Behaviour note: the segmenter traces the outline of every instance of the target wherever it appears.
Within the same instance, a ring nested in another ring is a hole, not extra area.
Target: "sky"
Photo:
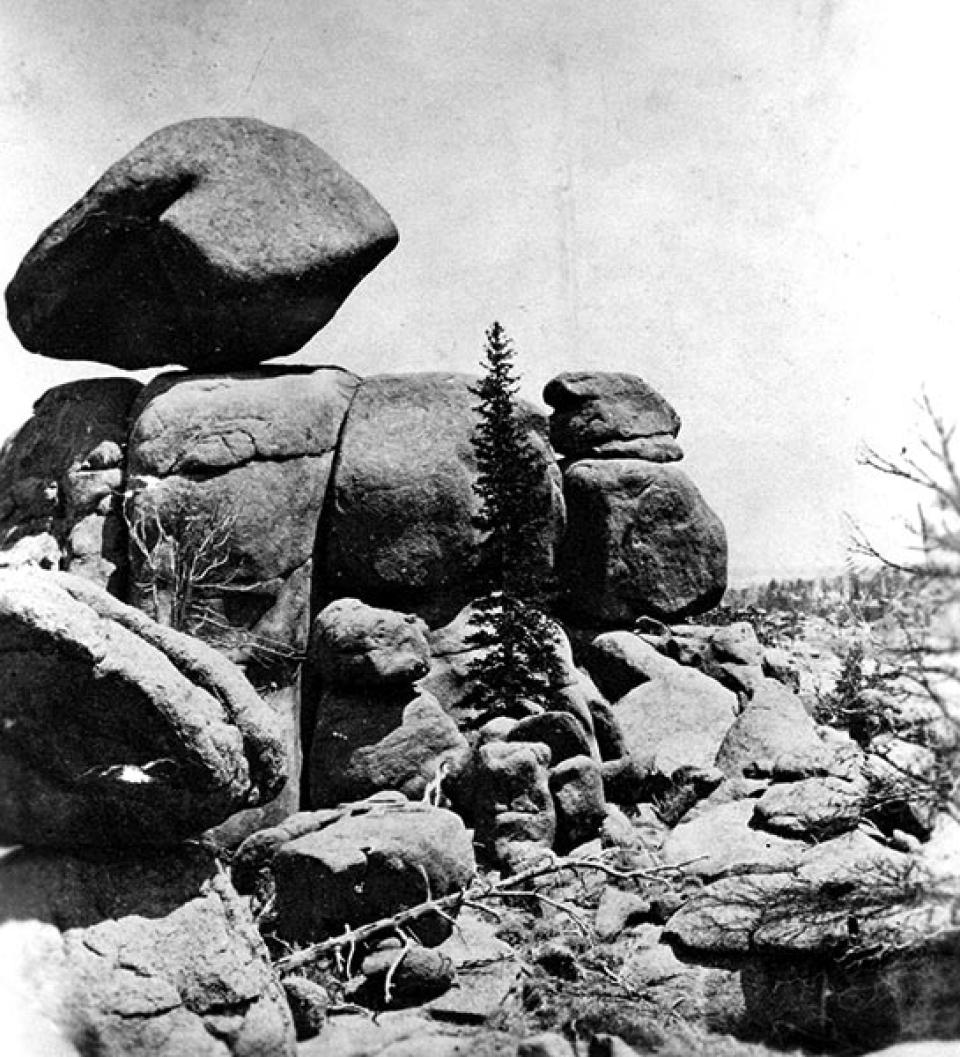
[[[337,363],[358,372],[478,369],[485,328],[497,318],[515,341],[525,394],[537,401],[544,384],[562,370],[628,371],[640,375],[670,400],[683,418],[684,467],[727,526],[732,581],[814,572],[844,564],[851,517],[883,546],[898,546],[918,496],[856,463],[862,443],[895,453],[918,436],[917,399],[925,388],[945,417],[954,416],[960,379],[960,152],[956,147],[960,5],[950,0],[486,0],[20,0],[0,13],[0,280],[5,286],[34,240],[114,162],[154,130],[190,117],[248,115],[305,133],[363,182],[394,217],[401,244],[353,293],[333,321],[288,363]],[[117,374],[104,365],[49,360],[24,351],[4,321],[0,328],[0,435],[13,433],[45,389],[76,378]]]

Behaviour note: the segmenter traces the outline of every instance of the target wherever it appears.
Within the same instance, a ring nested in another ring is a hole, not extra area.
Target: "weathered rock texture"
[[[566,592],[571,617],[584,624],[614,625],[628,623],[644,613],[670,620],[705,611],[719,603],[726,586],[727,545],[723,526],[690,479],[681,470],[637,459],[589,460],[575,462],[564,470],[564,493],[567,506],[567,530],[558,554],[558,576]]]
[[[251,1057],[262,1054],[292,1057],[296,1044],[290,1014],[249,910],[209,857],[193,848],[154,855],[149,859],[98,855],[93,857],[19,851],[0,865],[0,951],[19,960],[18,986],[23,1000],[17,1012],[31,1019],[31,1034],[71,1041],[81,1057],[126,1057],[135,1053],[156,1057]],[[50,1048],[43,1053],[71,1052]]]
[[[307,940],[384,917],[433,897],[440,897],[467,886],[475,873],[472,840],[461,819],[452,812],[422,804],[385,804],[317,828],[280,844],[273,854],[271,866],[276,883],[277,932],[289,939]],[[439,944],[450,933],[450,920],[429,914],[410,927],[422,943]]]
[[[364,380],[347,416],[340,444],[334,480],[318,538],[315,593],[317,609],[336,598],[355,596],[369,603],[420,615],[431,625],[443,623],[480,592],[478,532],[471,523],[480,506],[473,488],[477,468],[472,440],[478,419],[474,409],[478,399],[470,390],[475,380],[463,374],[428,373],[411,375],[381,375]],[[536,558],[546,571],[551,567],[554,543],[562,522],[562,502],[555,460],[545,440],[545,425],[538,414],[527,407],[531,439],[542,465],[542,503],[541,554]]]
[[[478,844],[485,849],[488,857],[503,864],[509,863],[514,855],[513,848],[531,846],[552,847],[556,836],[557,816],[549,784],[550,749],[542,743],[509,743],[495,740],[481,746],[477,755],[476,770],[473,781]]]
[[[0,573],[0,654],[3,658],[2,741],[0,748],[0,842],[66,846],[156,845],[172,843],[220,822],[239,809],[274,798],[286,781],[284,750],[274,728],[274,717],[239,672],[218,654],[189,637],[160,626],[83,579],[60,573],[22,570]]]
[[[307,640],[313,545],[342,423],[359,379],[339,368],[264,370],[230,375],[165,374],[151,382],[138,401],[130,439],[126,515],[131,528],[132,591],[135,601],[150,614],[168,621],[188,589],[193,595],[181,619],[190,631],[251,670],[284,682],[284,668],[304,655]],[[187,589],[175,579],[193,561],[198,570]]]
[[[623,732],[630,753],[644,773],[668,778],[681,768],[700,769],[712,768],[719,748],[736,717],[736,696],[700,672],[667,661],[661,675],[633,689],[615,704],[614,713]]]
[[[460,767],[470,753],[454,719],[446,713],[432,693],[414,690],[414,683],[429,671],[429,649],[422,620],[411,615],[368,606],[355,599],[341,599],[325,607],[314,621],[304,685],[302,709],[308,769],[307,793],[313,807],[366,798],[381,791],[399,790],[412,799],[422,799],[429,785],[437,798],[444,774]]]
[[[27,350],[62,359],[90,359],[131,369],[178,363],[199,370],[244,367],[298,350],[332,317],[353,288],[397,244],[397,232],[388,215],[362,186],[305,136],[248,118],[200,118],[161,128],[110,168],[76,204],[44,232],[24,260],[6,292],[10,324]]]
[[[133,379],[103,378],[73,382],[48,390],[35,404],[31,418],[0,449],[0,546],[5,550],[30,537],[52,536],[57,545],[56,565],[88,578],[118,594],[123,590],[126,565],[126,536],[120,508],[123,488],[124,462],[131,409],[142,385]]]
[[[570,458],[590,458],[604,455],[647,459],[656,462],[677,460],[683,455],[674,439],[679,431],[682,422],[670,404],[641,378],[630,374],[599,372],[565,372],[550,381],[543,391],[544,400],[554,409],[550,419],[550,436],[552,444],[559,453]]]
[[[411,799],[421,800],[430,786],[439,789],[446,772],[459,769],[469,754],[468,744],[455,723],[432,695],[423,692],[417,696],[363,693],[350,693],[333,689],[323,694],[319,703],[308,764],[310,804],[320,807],[370,796],[381,791],[399,790]]]
[[[429,670],[430,649],[426,637],[427,627],[415,616],[369,606],[356,599],[344,598],[331,603],[317,616],[312,629],[309,660],[323,686],[350,689],[364,688],[377,690],[409,688]]]

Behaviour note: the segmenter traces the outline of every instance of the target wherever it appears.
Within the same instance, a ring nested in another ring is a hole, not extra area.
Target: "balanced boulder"
[[[235,667],[195,639],[159,625],[81,578],[54,572],[21,570],[0,573],[0,658],[4,681],[0,751],[0,842],[63,846],[160,845],[174,843],[220,822],[239,809],[270,800],[280,792],[286,779],[285,752],[274,728],[274,716]]]
[[[602,372],[564,372],[549,382],[544,389],[543,398],[554,410],[550,418],[550,435],[552,444],[559,453],[570,458],[615,457],[639,458],[657,462],[676,461],[683,455],[675,439],[682,422],[670,404],[641,378],[631,374]]]
[[[296,351],[327,323],[359,281],[395,247],[398,234],[389,216],[360,184],[305,136],[249,118],[200,118],[160,129],[109,169],[80,200],[38,238],[7,289],[8,314],[13,330],[27,350],[61,359],[89,359],[129,369],[178,364],[201,370],[244,367]]]

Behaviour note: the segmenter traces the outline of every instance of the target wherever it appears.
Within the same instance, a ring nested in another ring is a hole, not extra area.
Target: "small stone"
[[[604,890],[595,920],[595,929],[599,939],[604,941],[614,939],[630,925],[637,922],[650,913],[650,902],[635,892],[626,892],[609,884]]]
[[[570,947],[560,941],[552,941],[542,945],[533,952],[533,961],[551,975],[563,979],[572,981],[580,978],[579,957]]]
[[[602,1033],[598,1033],[591,1038],[588,1051],[588,1057],[638,1057],[637,1051],[630,1046],[619,1037]]]
[[[520,1041],[517,1051],[517,1057],[576,1057],[569,1042],[560,1034],[551,1032],[545,1032],[534,1036],[530,1036]]]
[[[600,833],[601,843],[604,848],[616,847],[630,849],[637,849],[643,846],[640,836],[625,813],[616,805],[608,804],[605,818],[602,824]]]
[[[317,1036],[322,1030],[330,1003],[330,997],[325,988],[319,984],[305,977],[293,975],[283,979],[283,987],[292,1015],[298,1041],[303,1041]]]
[[[451,985],[455,977],[454,965],[450,958],[435,949],[428,949],[418,945],[398,948],[392,947],[377,950],[362,961],[362,972],[366,978],[364,992],[378,1004],[386,1006],[404,1005],[428,1001],[444,993]]]

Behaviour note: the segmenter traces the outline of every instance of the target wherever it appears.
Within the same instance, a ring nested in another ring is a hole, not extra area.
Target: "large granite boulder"
[[[739,777],[747,773],[771,774],[780,760],[797,759],[801,756],[823,760],[826,767],[834,755],[831,749],[818,735],[817,726],[806,711],[799,696],[793,694],[776,681],[765,679],[758,687],[752,699],[730,728],[717,753],[716,765],[726,776]]]
[[[550,417],[550,435],[553,446],[559,453],[570,458],[619,457],[639,458],[659,462],[675,461],[683,456],[675,439],[682,422],[670,404],[641,378],[630,374],[602,372],[564,372],[549,382],[544,389],[543,398],[554,410]]]
[[[773,784],[759,799],[755,812],[755,823],[771,831],[787,835],[819,840],[854,829],[863,815],[867,800],[866,781],[853,782],[829,776],[807,778],[792,782]]]
[[[941,900],[917,901],[917,890],[924,877],[911,857],[882,846],[858,830],[804,849],[791,861],[771,866],[764,872],[739,870],[711,883],[690,899],[668,922],[670,937],[685,947],[715,954],[762,950],[773,954],[802,953],[854,953],[879,943],[906,947],[956,930],[950,904]]]
[[[160,845],[173,843],[219,823],[239,809],[268,801],[280,793],[286,779],[285,756],[273,715],[234,666],[195,639],[159,625],[81,578],[61,573],[20,570],[0,573],[0,641],[5,687],[0,707],[3,736],[0,745],[0,843],[62,846]]]
[[[205,844],[231,852],[251,834],[276,824],[298,810],[301,805],[301,782],[303,771],[303,751],[300,726],[301,688],[299,680],[292,685],[259,691],[263,703],[272,714],[272,725],[283,747],[287,778],[286,783],[278,795],[269,800],[237,811],[222,822],[204,831],[201,839]]]
[[[717,753],[736,717],[737,697],[703,673],[676,664],[665,659],[661,675],[633,689],[616,703],[614,710],[630,754],[644,774],[668,779],[676,772],[684,769],[704,771],[713,768]]]
[[[192,847],[143,857],[101,855],[90,857],[19,850],[0,865],[0,957],[15,979],[20,1001],[3,1028],[7,1052],[116,1057],[145,1054],[151,1057],[253,1057],[261,1054],[294,1057],[295,1041],[290,1013],[249,910],[211,857]],[[23,1050],[16,1048],[18,1018],[33,1041],[44,1039],[45,1046]]]
[[[642,637],[630,631],[621,630],[606,632],[598,636],[591,642],[585,658],[587,670],[601,692],[612,702],[618,701],[635,688],[655,679],[667,678],[678,670],[677,662],[664,655]]]
[[[426,636],[427,627],[416,616],[368,606],[356,599],[345,598],[333,602],[318,614],[312,628],[309,660],[323,686],[350,689],[370,689],[409,688],[429,671],[430,650]]]
[[[277,933],[285,938],[301,942],[342,931],[344,927],[374,921],[429,900],[466,888],[474,877],[475,865],[471,836],[460,818],[450,811],[423,804],[384,802],[355,814],[347,813],[331,824],[329,813],[317,812],[317,828],[309,829],[309,815],[300,816],[295,838],[276,843],[269,864],[276,886]],[[450,934],[451,917],[428,914],[407,926],[423,944],[435,945]]]
[[[892,734],[881,734],[870,742],[863,771],[869,787],[867,816],[887,833],[895,828],[925,840],[935,827],[942,803],[953,780],[947,767],[939,762],[931,747],[904,740]]]
[[[329,321],[357,283],[395,247],[398,233],[388,215],[359,183],[305,136],[249,118],[200,118],[161,128],[109,169],[83,197],[39,237],[6,291],[11,327],[28,350],[61,359],[88,359],[133,369],[174,363],[202,370],[244,367],[296,351]]]
[[[677,866],[686,874],[707,879],[747,873],[760,874],[788,870],[798,861],[806,846],[803,842],[758,829],[754,824],[756,800],[743,799],[697,809],[672,830],[663,844],[661,855],[664,863]]]
[[[318,535],[316,597],[319,607],[338,597],[357,597],[368,603],[418,614],[432,626],[449,621],[469,600],[481,593],[479,533],[472,523],[480,504],[473,487],[477,470],[472,438],[479,421],[472,377],[446,373],[376,376],[363,380],[346,419],[340,442],[335,476]],[[532,560],[547,572],[552,565],[554,543],[563,520],[558,468],[546,440],[543,417],[524,404],[530,438],[542,465],[540,555]]]
[[[567,507],[567,530],[558,552],[557,573],[567,595],[568,612],[580,624],[623,625],[646,613],[662,619],[677,619],[708,610],[719,603],[726,586],[727,545],[723,525],[688,477],[678,469],[641,460],[617,459],[575,461],[564,470],[564,494]]]
[[[32,417],[0,448],[0,548],[6,551],[32,537],[51,537],[57,544],[56,566],[85,577],[116,593],[123,589],[126,566],[126,535],[121,512],[125,454],[132,405],[143,386],[138,381],[122,378],[100,378],[72,382],[48,390],[34,405]]]
[[[429,650],[423,622],[415,616],[365,605],[356,599],[340,599],[325,607],[314,621],[302,694],[303,741],[308,762],[306,791],[314,807],[358,800],[386,790],[400,790],[412,799],[422,798],[430,787],[436,800],[445,774],[458,770],[470,751],[456,724],[431,693],[414,690],[414,683],[429,671]]]
[[[313,544],[341,426],[359,379],[340,368],[269,369],[226,375],[164,374],[152,381],[138,400],[130,439],[125,513],[130,526],[133,601],[150,614],[179,625],[243,665],[257,682],[286,682],[307,647]]]
[[[445,775],[459,771],[469,756],[468,744],[455,723],[431,694],[355,692],[333,689],[323,693],[316,709],[317,719],[310,745],[308,769],[310,804],[319,807],[365,798],[384,791],[397,790],[412,799],[421,800],[431,788],[438,800]]]

